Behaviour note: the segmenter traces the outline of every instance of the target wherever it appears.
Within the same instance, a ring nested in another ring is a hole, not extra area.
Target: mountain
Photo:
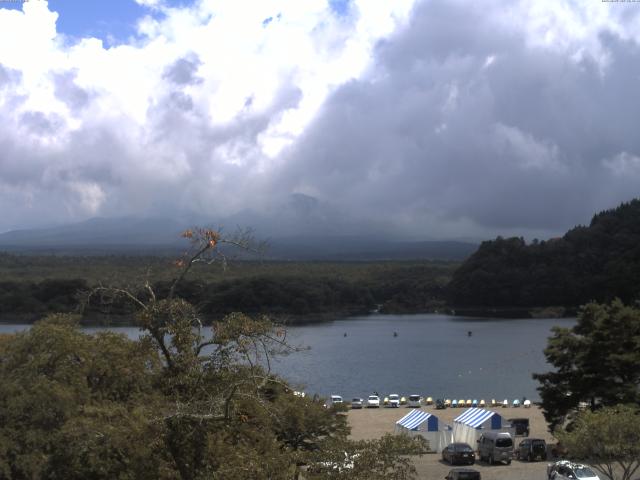
[[[450,304],[456,306],[491,307],[578,306],[592,300],[603,302],[619,297],[626,302],[631,302],[640,298],[640,199],[634,199],[615,208],[596,214],[588,226],[578,226],[568,231],[563,237],[528,244],[521,238],[500,238],[482,243],[477,251],[467,259],[455,273],[447,289]]]
[[[158,218],[147,218],[121,217],[119,218],[93,218],[82,222],[47,228],[9,231],[0,235],[0,248],[12,251],[35,251],[49,250],[60,252],[102,253],[116,251],[141,252],[148,247],[152,249],[178,249],[182,243],[179,234],[187,227],[172,219]]]
[[[448,241],[402,241],[381,237],[379,233],[367,235],[340,235],[333,231],[324,231],[320,227],[312,229],[313,234],[281,236],[265,236],[263,232],[293,232],[295,215],[286,216],[270,223],[268,217],[245,213],[242,217],[238,216],[212,225],[255,225],[255,235],[258,240],[266,239],[268,247],[264,257],[269,260],[326,260],[343,261],[432,259],[437,260],[463,260],[478,247],[471,243]],[[95,218],[78,223],[48,228],[11,231],[0,235],[0,249],[15,252],[54,252],[60,254],[101,254],[110,253],[145,254],[173,254],[185,248],[185,242],[179,234],[192,225],[169,219],[155,218],[149,219],[126,217],[122,218]],[[238,220],[250,220],[252,215],[254,222],[241,222]],[[226,232],[231,233],[233,229],[225,227]],[[278,221],[281,228],[274,228]]]

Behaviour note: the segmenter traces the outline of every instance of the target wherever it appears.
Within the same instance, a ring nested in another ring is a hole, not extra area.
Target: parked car
[[[364,402],[362,398],[353,398],[351,402],[351,408],[354,409],[362,409],[363,407]]]
[[[370,395],[367,400],[367,407],[370,408],[378,408],[380,405],[380,399],[378,395]]]
[[[580,464],[575,464],[569,461],[563,460],[547,465],[547,475],[549,480],[600,480],[599,476],[588,466]]]
[[[479,459],[486,461],[491,465],[497,462],[505,462],[508,466],[511,462],[514,449],[512,437],[508,432],[486,432],[481,434],[480,438],[478,440],[478,447]]]
[[[330,396],[331,404],[339,404],[343,403],[343,400],[341,396],[339,395],[332,395]]]
[[[547,460],[547,447],[546,443],[543,439],[531,438],[523,439],[518,446],[517,453],[517,458],[523,460],[531,461],[538,460]]]
[[[439,398],[439,399],[436,400],[435,404],[435,408],[438,409],[445,409],[447,405],[446,404],[443,400]]]
[[[408,407],[418,408],[421,407],[422,396],[418,395],[409,395],[408,400]]]
[[[521,435],[527,437],[529,436],[530,429],[529,420],[528,418],[513,418],[507,420],[515,430],[515,435]]]
[[[481,480],[481,474],[477,470],[466,468],[455,468],[450,470],[448,474],[445,478],[445,480]]]
[[[456,463],[465,463],[471,465],[475,464],[475,454],[471,446],[465,443],[452,443],[445,447],[442,452],[442,457],[443,461],[446,461],[452,465]]]
[[[389,400],[388,405],[389,407],[398,408],[400,405],[400,396],[397,394],[390,394],[388,397]]]

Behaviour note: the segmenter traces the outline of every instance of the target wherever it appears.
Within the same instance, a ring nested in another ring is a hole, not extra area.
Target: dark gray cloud
[[[640,48],[636,42],[622,39],[612,32],[602,31],[599,40],[610,61],[604,66],[586,51],[581,58],[559,48],[531,46],[523,35],[494,20],[498,17],[481,5],[433,1],[419,4],[405,30],[377,45],[375,63],[367,75],[339,88],[325,104],[317,119],[288,153],[288,161],[277,182],[281,187],[311,193],[322,199],[353,208],[365,216],[385,219],[410,231],[435,236],[458,234],[476,235],[519,232],[524,235],[553,234],[590,219],[593,212],[640,195],[640,140],[635,119],[640,108],[640,94],[636,87],[640,78]]]

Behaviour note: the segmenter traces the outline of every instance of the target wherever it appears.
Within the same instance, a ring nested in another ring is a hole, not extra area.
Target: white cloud
[[[56,30],[57,13],[51,10],[46,1],[24,2],[22,11],[0,9],[0,65],[4,71],[12,71],[19,80],[0,93],[0,119],[13,128],[4,130],[1,141],[8,146],[0,170],[0,183],[11,191],[8,165],[31,162],[36,169],[29,181],[33,203],[25,221],[37,222],[37,198],[56,196],[61,204],[78,202],[83,207],[62,209],[49,220],[70,220],[87,214],[127,213],[165,203],[165,196],[174,197],[176,213],[202,203],[212,206],[210,213],[240,202],[225,200],[258,180],[254,176],[267,172],[281,150],[297,138],[333,89],[358,75],[368,66],[375,43],[406,19],[413,0],[401,0],[392,5],[379,2],[373,7],[355,1],[352,17],[336,17],[325,0],[297,1],[197,1],[191,7],[173,8],[158,0],[135,0],[161,15],[143,17],[137,24],[141,39],[108,48],[97,38],[83,38],[70,45]],[[199,81],[183,82],[166,74],[169,67],[180,61],[193,61],[192,73]],[[5,208],[20,209],[24,199],[5,197]],[[0,229],[16,225],[20,220],[6,218]],[[37,186],[46,175],[49,184]]]
[[[476,3],[465,0],[351,0],[347,16],[335,15],[326,0],[198,0],[188,7],[172,8],[161,0],[136,0],[149,14],[137,22],[138,37],[112,47],[93,37],[70,42],[56,31],[57,13],[44,1],[24,2],[22,11],[0,9],[0,230],[31,224],[79,219],[90,215],[177,214],[192,211],[211,216],[265,203],[273,195],[303,191],[372,217],[395,219],[404,226],[428,216],[433,226],[445,221],[455,233],[478,224],[488,228],[532,220],[536,228],[557,228],[577,209],[550,221],[542,210],[567,190],[573,169],[586,178],[593,169],[610,174],[605,183],[612,192],[621,171],[635,172],[636,153],[638,149],[634,127],[617,119],[630,117],[637,102],[637,50],[640,37],[640,9],[611,3],[556,0]],[[528,218],[507,212],[497,221],[488,213],[510,193],[527,191],[532,198],[541,184],[550,192]],[[513,174],[511,184],[480,180]],[[474,181],[460,181],[464,173]]]

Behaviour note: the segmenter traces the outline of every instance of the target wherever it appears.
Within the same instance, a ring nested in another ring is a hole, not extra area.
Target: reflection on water
[[[548,370],[543,353],[552,325],[570,327],[575,323],[575,319],[530,319],[514,320],[469,318],[430,314],[413,315],[374,315],[350,318],[334,322],[289,328],[289,339],[294,343],[311,349],[277,359],[272,367],[281,375],[311,394],[318,393],[324,397],[334,392],[345,397],[365,396],[376,390],[382,394],[397,393],[404,395],[415,393],[425,396],[463,399],[510,399],[526,397],[533,400],[537,399],[536,384],[530,374]],[[141,332],[135,327],[111,327],[110,330],[121,332],[136,339]],[[20,324],[0,324],[0,333],[8,333],[29,328]],[[84,330],[93,333],[101,328],[92,327]]]

